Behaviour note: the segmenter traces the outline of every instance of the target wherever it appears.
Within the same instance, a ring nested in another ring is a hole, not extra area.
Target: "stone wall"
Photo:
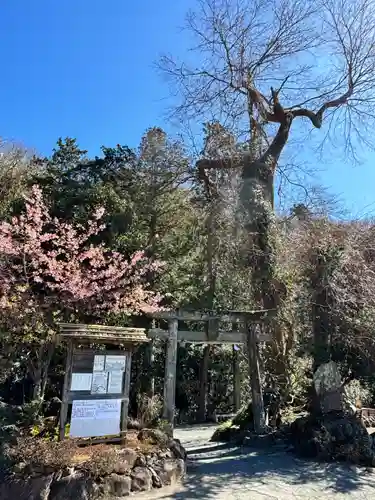
[[[0,500],[16,499],[21,500],[107,500],[128,496],[132,492],[148,491],[154,488],[160,488],[180,480],[184,476],[186,468],[186,452],[178,440],[169,440],[156,431],[142,431],[141,439],[147,439],[148,443],[153,442],[158,442],[146,452],[124,447],[118,447],[116,460],[106,467],[105,475],[94,475],[80,465],[59,470],[53,470],[47,466],[22,463],[17,464],[2,478],[0,486]]]

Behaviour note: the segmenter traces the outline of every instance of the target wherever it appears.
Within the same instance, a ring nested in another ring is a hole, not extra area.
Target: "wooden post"
[[[177,360],[177,348],[178,344],[177,340],[178,324],[178,319],[170,319],[168,325],[169,335],[167,343],[167,349],[165,369],[164,392],[164,401],[163,418],[167,420],[170,425],[170,429],[173,436],[175,401],[176,368]]]
[[[128,415],[129,409],[129,397],[131,377],[131,372],[132,352],[128,350],[126,360],[125,375],[125,379],[123,389],[123,399],[121,421],[120,432],[123,433],[127,430]]]
[[[68,339],[67,346],[67,355],[63,388],[62,400],[60,412],[59,433],[59,440],[62,441],[65,436],[65,428],[67,420],[68,410],[69,406],[68,399],[69,388],[70,389],[72,369],[73,355],[73,341]]]
[[[264,407],[261,383],[260,372],[256,331],[256,325],[246,323],[246,327],[248,332],[248,351],[249,369],[252,398],[252,405],[254,424],[254,430],[256,434],[260,434],[264,433],[266,428]]]
[[[240,361],[238,347],[233,345],[233,382],[234,396],[233,400],[234,406],[234,411],[237,412],[241,409],[241,382]]]
[[[208,372],[210,357],[210,345],[205,345],[202,356],[202,361],[201,359],[200,366],[199,381],[200,385],[199,390],[199,396],[197,414],[197,421],[201,423],[205,422],[206,420],[208,408],[207,408],[209,388],[208,385]]]

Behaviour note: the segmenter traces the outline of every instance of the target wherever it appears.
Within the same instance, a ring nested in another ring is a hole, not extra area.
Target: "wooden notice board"
[[[104,436],[115,436],[120,440],[122,433],[126,430],[128,413],[132,350],[99,350],[74,348],[73,341],[68,341],[68,353],[67,358],[60,418],[60,430],[59,435],[60,439],[64,439],[70,404],[72,407],[70,425],[70,436],[74,438],[99,438],[103,441]]]

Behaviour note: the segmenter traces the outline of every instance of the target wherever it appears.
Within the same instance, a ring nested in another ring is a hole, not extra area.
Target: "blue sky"
[[[43,154],[49,154],[59,136],[76,137],[82,147],[95,155],[101,145],[125,143],[135,147],[146,128],[153,125],[166,126],[164,119],[168,89],[157,73],[153,64],[160,52],[184,53],[186,40],[178,28],[182,25],[184,14],[191,3],[187,0],[156,2],[149,0],[110,0],[106,2],[99,0],[2,0],[0,10],[0,37],[2,73],[0,84],[1,97],[0,136],[19,141]],[[343,199],[347,208],[356,216],[375,211],[375,154],[367,154],[364,165],[353,167],[334,162],[322,176],[322,182]]]

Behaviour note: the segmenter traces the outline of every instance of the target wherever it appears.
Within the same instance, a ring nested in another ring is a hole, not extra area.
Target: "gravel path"
[[[188,473],[184,484],[136,496],[137,499],[159,500],[194,500],[199,499],[214,500],[313,500],[317,499],[332,500],[375,500],[375,474],[364,469],[333,464],[321,464],[300,460],[283,451],[255,451],[248,449],[231,448],[223,444],[207,443],[214,430],[213,426],[196,426],[175,430],[175,437],[179,438],[189,451]]]

